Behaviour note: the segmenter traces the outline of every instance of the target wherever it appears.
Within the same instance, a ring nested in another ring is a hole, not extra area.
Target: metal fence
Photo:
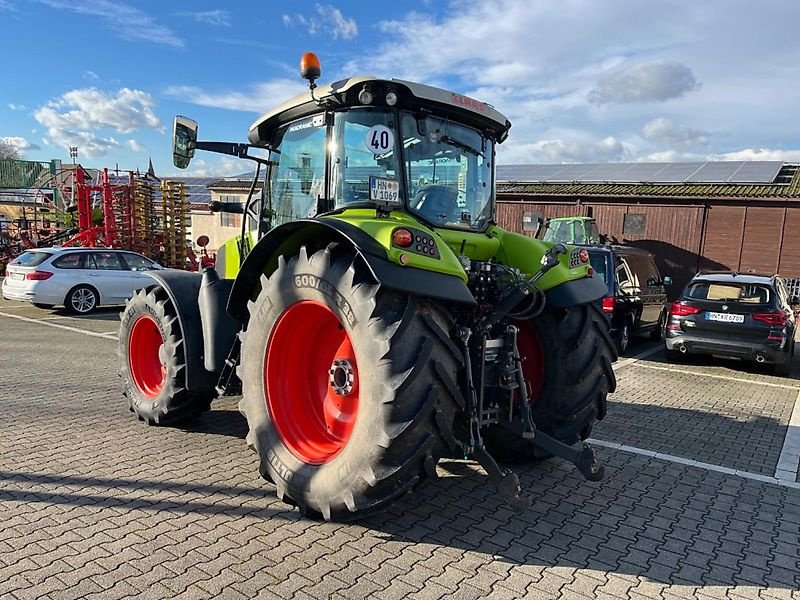
[[[790,297],[795,296],[800,297],[800,278],[788,278],[784,280]]]

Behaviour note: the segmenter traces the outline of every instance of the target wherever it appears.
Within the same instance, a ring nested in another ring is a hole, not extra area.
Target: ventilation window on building
[[[542,218],[542,212],[524,212],[522,222],[524,232],[536,232],[539,227],[539,223]]]
[[[646,214],[624,214],[623,231],[623,235],[644,235],[646,227]]]
[[[223,227],[233,227],[240,228],[242,223],[241,219],[242,215],[240,214],[221,212],[220,215],[220,225]],[[225,203],[241,203],[241,196],[237,195],[221,195],[219,201]]]

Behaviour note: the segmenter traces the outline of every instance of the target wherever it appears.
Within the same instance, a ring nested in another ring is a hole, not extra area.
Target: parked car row
[[[27,301],[40,308],[51,308],[61,304],[70,312],[76,314],[88,314],[99,306],[123,304],[137,290],[154,282],[145,272],[164,268],[153,261],[135,252],[103,248],[92,248],[54,247],[31,250],[22,254],[7,265],[5,278],[2,285],[2,297],[10,300]]]

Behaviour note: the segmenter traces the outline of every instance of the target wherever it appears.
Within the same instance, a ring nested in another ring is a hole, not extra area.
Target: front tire
[[[449,317],[443,309],[413,296],[384,289],[365,277],[352,255],[332,246],[308,257],[305,247],[287,263],[280,257],[277,270],[268,278],[262,275],[260,293],[250,305],[250,319],[242,340],[242,359],[239,373],[244,388],[240,407],[249,424],[248,445],[259,454],[261,476],[275,484],[279,499],[298,506],[304,514],[332,520],[353,520],[382,509],[426,478],[436,478],[436,463],[455,442],[452,431],[453,416],[463,404],[456,382],[461,365],[457,349],[448,337]]]
[[[217,392],[210,390],[200,393],[189,392],[186,388],[185,347],[175,308],[166,291],[160,286],[155,286],[148,291],[139,290],[129,299],[121,316],[118,344],[118,370],[123,383],[123,393],[128,399],[130,410],[149,425],[180,424],[192,419],[209,408]]]

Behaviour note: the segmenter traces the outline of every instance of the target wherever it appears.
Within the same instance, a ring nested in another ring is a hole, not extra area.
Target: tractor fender
[[[608,294],[608,290],[605,284],[599,279],[595,277],[590,276],[579,279],[568,281],[549,289],[545,293],[547,303],[553,306],[562,308],[596,301]]]
[[[186,387],[191,392],[205,392],[215,387],[218,374],[210,372],[205,369],[203,360],[204,352],[203,325],[198,301],[202,280],[202,274],[173,270],[147,272],[166,292],[174,306],[182,338],[186,372]]]
[[[455,276],[415,268],[403,267],[388,260],[385,249],[372,237],[357,227],[336,219],[304,219],[290,222],[273,229],[256,244],[247,256],[233,285],[228,306],[228,313],[243,324],[248,319],[247,302],[251,299],[262,274],[270,275],[277,267],[279,256],[291,256],[298,253],[301,246],[306,246],[309,254],[321,249],[333,242],[345,243],[354,249],[378,283],[388,288],[442,300],[476,306],[476,301],[463,280]]]

